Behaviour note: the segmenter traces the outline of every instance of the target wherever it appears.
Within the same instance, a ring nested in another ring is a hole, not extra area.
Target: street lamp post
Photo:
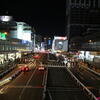
[[[34,33],[34,39],[33,44],[34,46],[33,45],[34,49],[34,53],[35,51],[35,35]]]

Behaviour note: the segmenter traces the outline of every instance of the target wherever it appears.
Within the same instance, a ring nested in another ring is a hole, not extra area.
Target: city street
[[[100,0],[29,0],[20,1],[11,0],[13,1],[7,0],[2,0],[0,7],[0,100],[100,100]]]
[[[24,100],[29,100],[27,99],[32,100],[33,100],[34,97],[34,100],[42,100],[43,96],[43,88],[44,90],[43,86],[44,78],[44,73],[46,72],[42,71],[38,71],[37,69],[32,69],[31,71],[27,72],[20,72],[22,73],[8,84],[4,86],[0,89],[0,94],[1,92],[0,97],[0,99],[3,100],[21,100],[19,99]]]

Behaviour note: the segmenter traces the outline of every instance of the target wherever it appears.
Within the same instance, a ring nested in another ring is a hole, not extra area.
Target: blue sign
[[[51,40],[48,40],[48,45],[51,45]]]

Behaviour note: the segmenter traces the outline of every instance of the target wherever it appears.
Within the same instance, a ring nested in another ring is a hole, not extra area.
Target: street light
[[[35,33],[34,35],[34,39],[33,43],[34,51],[35,53]]]
[[[89,43],[93,42],[91,41],[93,40],[89,40]]]

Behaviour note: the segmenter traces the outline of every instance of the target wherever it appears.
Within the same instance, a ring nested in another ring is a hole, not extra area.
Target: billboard
[[[67,37],[59,37],[55,36],[52,44],[52,51],[55,52],[59,52],[68,51],[68,42]]]
[[[0,21],[2,21],[7,22],[12,20],[12,16],[0,16]]]
[[[20,39],[28,41],[32,42],[31,41],[31,35],[32,31],[27,28],[30,26],[27,25],[26,27],[25,24],[24,22],[17,22],[17,38]],[[26,31],[25,29],[26,28]]]

